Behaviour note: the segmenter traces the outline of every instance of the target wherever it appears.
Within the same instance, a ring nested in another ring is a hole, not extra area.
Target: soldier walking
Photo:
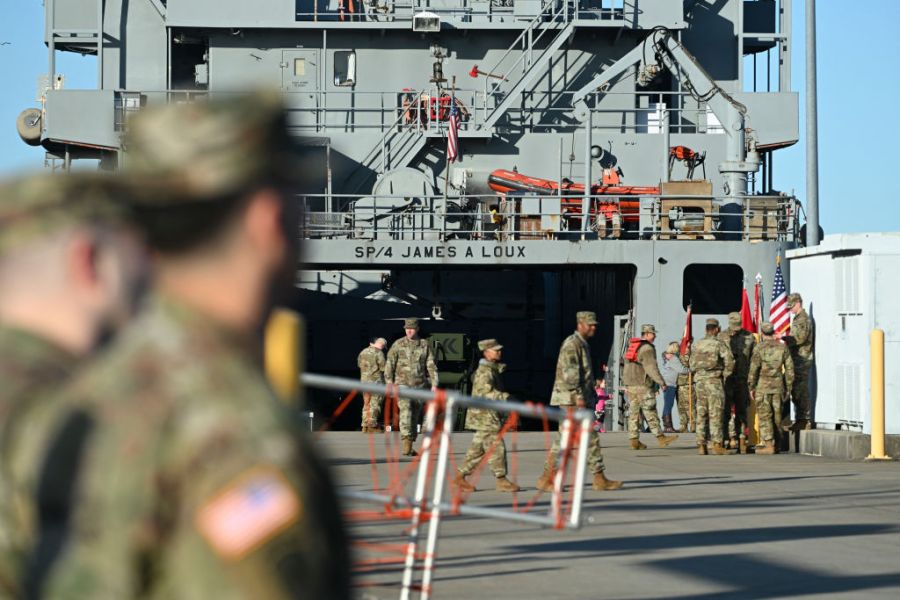
[[[791,334],[783,338],[789,349],[794,363],[795,376],[791,392],[791,398],[794,405],[795,421],[791,426],[791,431],[797,431],[801,429],[812,429],[814,425],[811,419],[811,410],[809,392],[809,377],[814,361],[814,334],[811,321],[802,304],[802,296],[798,293],[793,293],[787,296],[786,303],[792,315],[791,328]]]
[[[596,313],[587,311],[576,313],[577,324],[575,332],[563,341],[559,354],[550,405],[565,409],[586,408],[588,399],[594,400],[596,382],[593,371],[588,340],[595,335],[597,324]],[[588,446],[588,467],[594,475],[593,482],[593,490],[614,490],[622,487],[622,482],[606,479],[605,474],[605,467],[598,433],[591,428]],[[552,491],[560,446],[563,421],[560,421],[558,431],[551,446],[550,455],[544,466],[544,470],[537,483],[537,488],[543,491]]]
[[[726,378],[724,383],[725,397],[723,429],[728,433],[730,448],[739,448],[741,454],[747,454],[746,428],[747,424],[747,412],[750,399],[747,383],[747,376],[751,358],[756,342],[752,334],[742,328],[742,320],[740,312],[733,312],[728,314],[729,328],[719,334],[719,339],[729,347],[734,359],[734,370],[730,376]]]
[[[697,392],[697,432],[698,454],[707,455],[707,442],[711,440],[713,445],[709,452],[718,455],[729,454],[723,445],[724,380],[734,371],[734,360],[729,347],[717,337],[720,332],[718,319],[711,318],[706,321],[706,334],[704,338],[693,345],[690,361],[690,367]]]
[[[656,436],[659,447],[666,447],[678,438],[678,435],[667,436],[660,429],[656,398],[658,389],[666,390],[667,386],[659,370],[655,350],[653,343],[656,337],[655,325],[646,324],[641,327],[642,338],[634,360],[626,360],[623,373],[623,380],[629,402],[629,417],[628,424],[630,444],[633,450],[646,449],[646,445],[639,441],[639,429],[642,412],[648,424],[652,434]]]
[[[755,400],[761,437],[766,447],[755,450],[757,454],[774,454],[776,450],[776,432],[780,434],[781,410],[785,390],[790,389],[794,382],[795,376],[793,361],[787,347],[774,339],[774,327],[770,322],[763,322],[761,326],[762,342],[754,348],[748,373],[748,383],[751,399]]]
[[[463,462],[459,467],[454,483],[462,491],[474,491],[475,487],[465,479],[478,465],[484,455],[493,449],[489,460],[489,464],[496,479],[496,491],[513,492],[519,491],[520,487],[507,478],[506,446],[499,434],[502,424],[500,414],[495,410],[471,407],[467,412],[465,427],[474,430],[475,434]],[[507,366],[501,362],[503,346],[495,339],[478,341],[478,347],[482,352],[483,356],[472,379],[472,395],[499,401],[507,401],[510,396],[505,390],[501,375]]]
[[[405,336],[394,342],[388,353],[384,371],[384,378],[387,383],[415,388],[424,388],[429,384],[432,391],[436,391],[438,384],[438,374],[431,346],[426,340],[419,338],[419,321],[415,318],[404,319],[404,328]],[[414,456],[413,443],[417,436],[417,428],[419,409],[418,403],[407,398],[400,397],[398,401],[400,416],[400,432],[403,445],[402,453],[407,456]]]
[[[371,341],[368,347],[362,350],[358,356],[357,363],[360,370],[360,381],[370,383],[384,383],[385,356],[383,351],[387,344],[385,339],[379,337]],[[383,430],[379,423],[382,411],[384,396],[368,392],[363,392],[363,401],[361,431],[368,433],[376,433]]]

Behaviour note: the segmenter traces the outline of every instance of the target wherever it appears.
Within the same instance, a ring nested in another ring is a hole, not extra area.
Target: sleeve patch
[[[301,505],[296,493],[279,472],[272,470],[256,470],[242,475],[199,509],[195,517],[197,529],[218,554],[228,560],[238,560],[298,520],[301,513]]]

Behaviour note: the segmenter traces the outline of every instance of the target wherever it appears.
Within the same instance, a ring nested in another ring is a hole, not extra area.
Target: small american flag
[[[775,330],[776,336],[782,336],[790,333],[790,317],[786,302],[787,292],[779,262],[776,267],[769,318]]]
[[[452,98],[448,127],[448,135],[447,158],[448,162],[455,162],[459,157],[458,130],[460,118],[458,110],[455,103],[455,98]]]

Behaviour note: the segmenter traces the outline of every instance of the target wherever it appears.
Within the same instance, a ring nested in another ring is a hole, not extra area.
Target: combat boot
[[[701,455],[707,455],[708,453],[706,444],[699,444],[698,447],[698,454]]]
[[[503,492],[516,492],[520,491],[521,487],[509,480],[505,477],[498,477],[496,480],[495,490]]]
[[[748,452],[748,447],[746,439],[747,438],[743,438],[743,437],[739,439],[739,448],[740,454],[747,454]]]
[[[642,450],[647,448],[647,446],[641,442],[640,441],[639,439],[631,439],[630,441],[630,445],[631,449],[636,450]]]
[[[725,448],[723,446],[721,442],[715,442],[712,447],[709,451],[710,454],[715,455],[727,455],[731,453]]]
[[[538,490],[545,492],[552,492],[554,488],[553,483],[555,476],[555,471],[547,469],[546,468],[537,481],[536,486]]]
[[[417,452],[413,449],[412,444],[412,440],[408,438],[403,438],[403,445],[402,454],[406,456],[416,456]]]
[[[615,481],[606,478],[604,472],[594,473],[592,488],[597,491],[614,490],[622,488],[624,484],[620,481]]]
[[[769,440],[765,442],[765,447],[757,449],[755,453],[758,455],[772,455],[776,453],[775,445],[773,440]]]
[[[460,491],[467,492],[471,492],[476,490],[475,486],[470,483],[466,480],[466,476],[460,473],[458,473],[453,481],[453,485],[457,487]]]
[[[666,447],[678,439],[678,435],[667,436],[663,434],[657,435],[657,441],[660,448]]]

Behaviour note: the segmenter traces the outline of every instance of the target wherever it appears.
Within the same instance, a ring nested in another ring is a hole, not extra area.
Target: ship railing
[[[335,194],[307,194],[298,197],[305,214],[300,237],[313,240],[334,239],[405,241],[444,239],[510,241],[527,240],[704,240],[782,241],[795,242],[799,240],[800,205],[795,197],[786,195],[750,195],[734,197],[695,195],[592,195],[586,216],[581,195],[496,194],[474,195],[381,195],[364,197]],[[346,211],[331,210],[331,206],[350,206]]]

